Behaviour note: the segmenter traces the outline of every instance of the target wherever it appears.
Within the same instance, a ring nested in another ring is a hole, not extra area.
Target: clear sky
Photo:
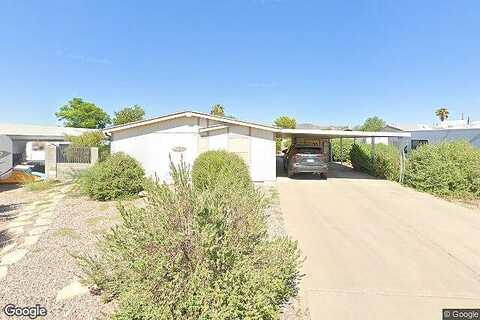
[[[149,117],[187,109],[208,112],[213,103],[222,103],[229,114],[242,119],[270,123],[276,116],[285,114],[296,117],[298,121],[326,124],[357,124],[369,116],[378,115],[389,122],[406,123],[434,123],[434,109],[444,105],[450,110],[451,118],[460,118],[461,112],[480,121],[480,1],[418,0],[339,1],[273,0],[123,1],[92,0],[58,1],[39,0],[35,1],[1,0],[0,8],[0,122],[56,124],[55,111],[68,100],[77,96],[96,103],[110,113],[126,105],[137,104],[143,105]]]

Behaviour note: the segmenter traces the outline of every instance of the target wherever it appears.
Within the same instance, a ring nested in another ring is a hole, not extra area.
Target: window
[[[411,149],[413,150],[417,148],[419,146],[426,144],[428,144],[428,140],[411,140]]]

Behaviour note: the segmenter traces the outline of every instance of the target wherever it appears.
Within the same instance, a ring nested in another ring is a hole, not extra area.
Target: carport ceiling
[[[379,132],[357,131],[330,130],[301,129],[280,129],[280,132],[277,134],[281,137],[298,136],[314,136],[324,138],[349,138],[382,137],[387,137],[410,138],[412,135],[408,132]]]

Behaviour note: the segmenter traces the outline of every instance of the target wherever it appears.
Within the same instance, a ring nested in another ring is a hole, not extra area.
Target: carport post
[[[371,152],[372,160],[375,160],[375,137],[371,137]]]
[[[340,162],[342,166],[343,164],[343,139],[344,138],[340,137]]]

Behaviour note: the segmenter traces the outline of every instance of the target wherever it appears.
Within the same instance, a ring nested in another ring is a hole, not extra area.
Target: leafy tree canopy
[[[295,118],[287,116],[281,116],[274,120],[275,127],[276,126],[282,128],[292,129],[296,128],[296,123],[297,125]]]
[[[143,120],[145,115],[145,111],[142,107],[138,105],[135,105],[131,107],[126,107],[121,110],[117,112],[115,112],[115,115],[113,119],[113,124],[116,125],[121,125],[136,121]]]
[[[371,131],[373,132],[380,131],[386,126],[386,122],[382,119],[376,116],[368,118],[367,118],[363,124],[364,125],[361,125],[359,129],[362,131]]]
[[[101,108],[90,102],[83,101],[83,98],[74,98],[58,110],[55,114],[58,119],[63,121],[65,126],[70,127],[82,128],[101,129],[111,122],[109,115]]]
[[[210,114],[215,116],[224,117],[225,115],[225,113],[224,106],[220,104],[216,104],[214,105],[213,105],[211,110],[210,113]]]
[[[70,141],[72,146],[79,147],[97,147],[102,146],[104,141],[105,137],[103,133],[99,130],[98,131],[86,132],[79,136],[68,136],[66,137],[68,141]]]

